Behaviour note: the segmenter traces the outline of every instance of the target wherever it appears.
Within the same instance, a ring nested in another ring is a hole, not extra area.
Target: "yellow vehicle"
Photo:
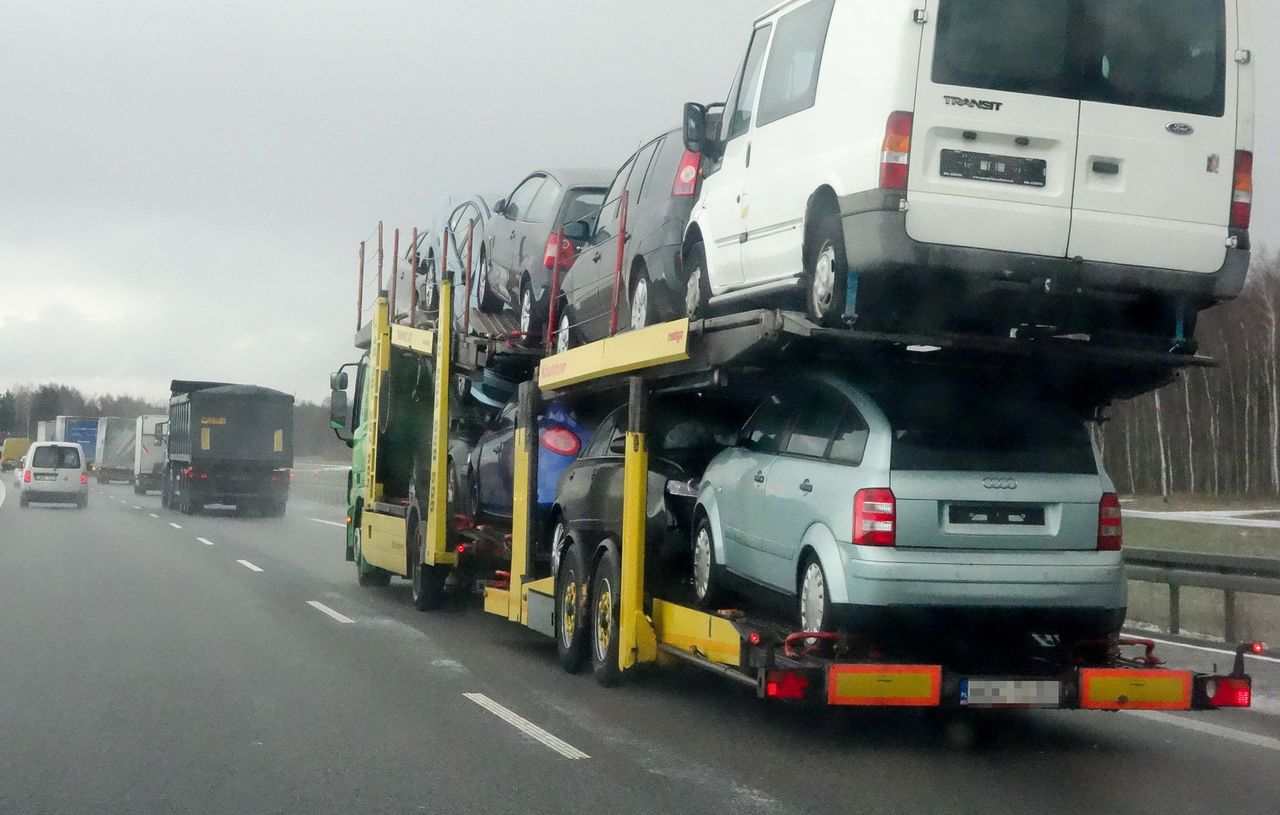
[[[10,437],[5,439],[0,449],[0,470],[7,471],[14,469],[26,454],[32,443],[29,438]]]
[[[793,311],[763,310],[729,317],[674,321],[623,334],[541,359],[535,376],[520,385],[514,448],[513,520],[508,561],[482,584],[483,610],[553,638],[571,640],[585,626],[588,661],[601,684],[615,684],[640,666],[685,662],[753,688],[761,698],[838,706],[933,707],[1034,707],[1072,709],[1186,710],[1249,706],[1252,686],[1242,656],[1253,644],[1241,645],[1231,674],[1215,675],[1162,668],[1151,641],[1122,639],[1086,653],[1050,642],[1035,654],[1011,653],[995,642],[962,665],[898,642],[868,644],[846,635],[796,631],[790,621],[759,612],[696,610],[678,594],[645,584],[649,401],[662,394],[737,388],[777,366],[827,357],[849,364],[989,364],[1016,375],[1034,376],[1051,362],[1066,388],[1092,388],[1113,398],[1164,383],[1181,367],[1204,359],[1088,350],[1069,340],[984,339],[901,337],[819,327]],[[413,578],[415,603],[422,610],[440,605],[445,577],[458,563],[459,533],[451,526],[448,500],[448,405],[456,375],[474,373],[474,342],[456,337],[448,319],[431,329],[393,324],[385,292],[378,299],[368,337],[370,384],[364,388],[362,425],[377,429],[366,444],[365,481],[347,527],[357,555],[385,573]],[[538,454],[536,418],[544,401],[600,398],[603,393],[627,404],[621,531],[582,562],[585,571],[559,583],[546,558],[534,555],[547,546],[534,522]],[[389,492],[387,431],[400,420],[421,426],[423,414],[390,412],[387,395],[396,391],[394,357],[431,359],[430,470],[423,500]],[[441,269],[439,313],[453,315],[454,286],[448,269]]]

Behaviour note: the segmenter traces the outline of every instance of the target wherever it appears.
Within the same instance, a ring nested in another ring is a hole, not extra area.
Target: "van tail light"
[[[853,544],[863,546],[895,547],[896,543],[896,501],[893,492],[888,488],[862,489],[854,495]]]
[[[29,470],[24,470],[23,477],[23,483],[31,483],[32,479],[32,471],[28,469]]]
[[[698,178],[700,170],[701,154],[686,150],[678,168],[672,191],[673,197],[689,197],[696,194],[698,183]]]
[[[882,146],[879,182],[879,187],[883,189],[905,191],[907,187],[913,120],[913,113],[898,111],[890,114]]]
[[[1230,219],[1230,227],[1235,229],[1246,230],[1250,228],[1253,191],[1253,153],[1249,151],[1237,151],[1235,157],[1233,190]]]
[[[80,475],[80,481],[81,485],[88,485],[88,474],[83,471]]]
[[[568,457],[577,456],[581,445],[580,439],[572,432],[562,427],[552,427],[542,432],[540,439],[542,447],[555,454]]]
[[[1097,547],[1098,551],[1118,551],[1122,549],[1123,540],[1122,529],[1122,516],[1120,504],[1118,497],[1115,493],[1107,493],[1102,496],[1099,507],[1099,514]]]

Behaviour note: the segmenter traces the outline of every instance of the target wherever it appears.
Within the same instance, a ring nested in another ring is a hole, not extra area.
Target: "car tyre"
[[[525,336],[526,342],[536,345],[539,341],[544,319],[538,312],[533,293],[527,280],[521,284],[519,304],[519,329]]]
[[[708,517],[701,513],[694,531],[692,545],[694,594],[696,605],[705,610],[715,610],[726,597],[724,573],[723,567],[716,562],[713,531]]]
[[[558,318],[558,324],[555,341],[555,350],[557,354],[566,352],[572,349],[576,345],[573,334],[572,319],[566,306],[561,312]]]
[[[691,319],[701,319],[707,316],[708,304],[711,296],[711,292],[704,245],[699,241],[690,250],[685,260],[685,267],[687,271],[686,284],[686,314]]]
[[[597,563],[593,575],[589,605],[590,637],[594,678],[602,687],[613,687],[619,684],[621,677],[619,661],[620,605],[620,569],[618,556],[612,546],[607,546]]]
[[[477,303],[479,310],[486,313],[500,313],[503,307],[503,303],[493,288],[491,264],[486,253],[481,253],[475,281]]]
[[[19,508],[25,509],[30,506],[30,502],[27,496],[23,495],[19,497]]]
[[[826,215],[819,220],[815,236],[815,247],[808,262],[806,272],[808,279],[806,302],[808,315],[813,322],[825,326],[838,326],[843,322],[845,310],[848,279],[847,261],[839,217],[835,215]]]
[[[811,553],[807,556],[801,570],[797,595],[800,626],[803,631],[814,632],[829,632],[835,630],[828,585],[824,570],[816,555]]]
[[[436,262],[434,254],[429,254],[423,273],[423,281],[420,287],[418,309],[428,315],[434,315],[438,312],[439,300],[439,287],[436,270]]]
[[[424,544],[423,525],[415,522],[416,527],[414,548],[411,553],[410,573],[411,571],[411,597],[415,609],[423,612],[441,609],[445,604],[447,599],[445,586],[448,575],[448,569],[441,565],[432,566],[422,563],[422,548]]]
[[[585,665],[588,657],[588,635],[590,631],[586,612],[587,582],[580,547],[570,540],[560,555],[556,579],[555,626],[557,655],[560,665],[567,674],[579,674]],[[557,525],[557,533],[563,529],[563,525]]]

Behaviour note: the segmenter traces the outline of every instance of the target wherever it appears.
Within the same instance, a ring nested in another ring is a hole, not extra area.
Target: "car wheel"
[[[476,292],[477,304],[480,311],[488,313],[499,313],[502,309],[502,302],[492,287],[491,265],[486,254],[482,253],[476,275]]]
[[[588,654],[587,644],[590,627],[587,623],[586,606],[587,584],[579,546],[571,541],[559,556],[556,584],[555,624],[558,659],[562,668],[569,674],[578,674],[585,665]],[[556,530],[556,546],[563,537],[563,524],[558,524]]]
[[[424,528],[415,515],[411,520],[414,528],[414,542],[410,553],[411,593],[413,605],[419,611],[428,611],[442,608],[446,601],[445,585],[448,574],[446,567],[426,565],[422,561],[422,552],[424,544]]]
[[[428,258],[423,273],[423,281],[420,286],[418,309],[430,315],[436,313],[438,308],[439,294],[435,257],[432,253]]]
[[[630,296],[631,309],[630,324],[632,330],[638,330],[652,325],[655,321],[650,294],[650,283],[646,273],[642,269],[638,269],[632,282]]]
[[[825,216],[819,221],[816,237],[816,247],[806,271],[809,279],[808,292],[806,300],[808,314],[811,320],[823,326],[834,326],[841,323],[845,312],[848,272],[844,245],[838,216]]]
[[[538,312],[532,291],[527,281],[522,283],[520,292],[519,329],[526,337],[527,341],[536,344],[539,339],[538,334],[541,328],[542,320]]]
[[[686,280],[686,308],[687,316],[691,319],[701,319],[705,317],[710,297],[710,284],[705,256],[705,250],[703,244],[699,242],[692,247],[685,261],[685,265],[688,272]]]
[[[699,607],[705,609],[714,609],[725,599],[723,568],[715,561],[714,540],[710,522],[706,516],[702,514],[695,529],[693,540],[693,576],[695,600]]]
[[[620,607],[620,571],[618,557],[611,546],[607,548],[595,567],[589,604],[591,631],[590,636],[594,677],[600,686],[613,687],[620,683],[621,675],[619,660]]]
[[[816,556],[811,554],[806,560],[801,576],[798,597],[801,630],[808,632],[825,632],[834,630],[828,587],[824,571]]]
[[[358,585],[365,588],[389,586],[390,581],[390,574],[369,565],[363,557],[361,541],[361,528],[357,523],[352,530],[354,559],[356,565]]]
[[[573,332],[571,318],[566,307],[561,313],[558,319],[558,325],[556,334],[555,347],[556,353],[564,353],[571,349],[574,345],[572,335]]]

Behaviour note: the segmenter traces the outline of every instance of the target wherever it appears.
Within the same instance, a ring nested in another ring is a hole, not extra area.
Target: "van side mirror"
[[[347,371],[339,371],[330,375],[330,387],[331,391],[345,391],[348,387],[349,382]]]
[[[564,229],[564,237],[567,239],[576,243],[581,243],[589,241],[592,233],[592,226],[589,221],[583,220],[579,220],[566,225]]]
[[[684,143],[687,150],[694,153],[703,153],[707,146],[708,138],[708,107],[699,103],[690,102],[685,104],[683,118],[683,133]]]

